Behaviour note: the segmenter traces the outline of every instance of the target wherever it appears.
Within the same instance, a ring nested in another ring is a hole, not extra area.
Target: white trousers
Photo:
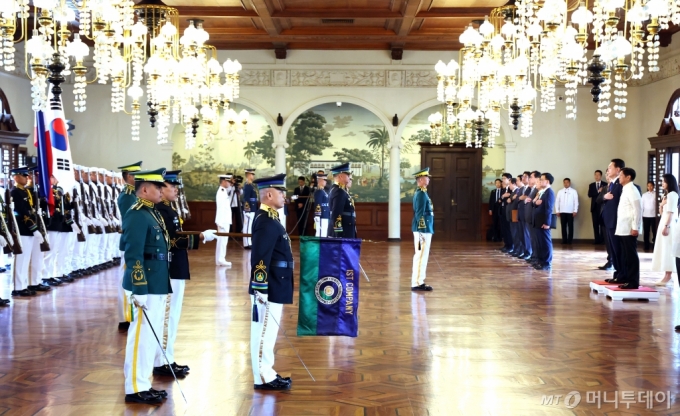
[[[86,267],[92,267],[104,263],[101,261],[102,255],[102,249],[103,251],[102,243],[104,234],[89,234],[87,244],[87,249],[85,257]]]
[[[177,335],[178,327],[182,309],[182,305],[184,296],[186,280],[176,279],[171,279],[171,285],[173,293],[169,295],[169,303],[166,307],[165,323],[164,328],[164,345],[167,358],[171,364],[175,362],[174,353],[174,346]],[[154,367],[162,366],[167,364],[161,350],[158,348],[155,360]]]
[[[415,252],[413,260],[412,278],[411,287],[415,287],[424,283],[426,276],[426,270],[429,256],[432,234],[428,233],[422,233],[414,232],[414,238]],[[420,248],[418,247],[420,242]]]
[[[328,227],[328,219],[317,217],[314,218],[316,234],[314,235],[317,237],[327,237]]]
[[[66,257],[67,245],[67,237],[69,233],[58,232],[52,231],[48,231],[48,237],[50,244],[50,251],[44,253],[44,265],[41,279],[45,279],[63,276],[66,272],[64,270],[57,267],[58,263],[58,259]]]
[[[40,244],[38,239],[33,238],[32,245],[32,252],[30,262],[30,279],[31,285],[37,285],[42,283],[42,278],[44,266],[44,261],[45,253],[40,250]]]
[[[247,234],[252,234],[252,224],[254,220],[255,215],[254,211],[249,213],[244,213],[243,222],[244,220],[242,233]],[[243,243],[244,247],[249,247],[252,243],[252,239],[249,237],[243,237]]]
[[[152,374],[155,355],[158,348],[158,343],[141,308],[134,307],[133,319],[128,331],[124,369],[125,385],[125,394],[131,394],[148,390],[152,387],[149,379]],[[162,340],[163,320],[167,295],[158,295],[148,294],[146,304],[147,308],[146,313],[158,337]]]
[[[77,241],[77,235],[73,232],[63,233],[63,241],[65,248],[61,251],[62,255],[59,256],[56,261],[56,271],[62,273],[62,275],[67,275],[72,273],[76,269],[73,269],[71,260],[75,249],[75,245]]]
[[[31,258],[34,236],[23,236],[23,235],[18,237],[20,238],[22,247],[22,254],[14,255],[15,261],[13,268],[14,282],[14,290],[21,290],[26,289],[29,284],[29,266]]]
[[[86,240],[85,242],[78,242],[76,237],[72,262],[72,268],[75,270],[81,270],[87,268],[85,258],[90,237],[87,230],[87,226],[83,226],[81,230],[85,236]]]
[[[259,322],[252,322],[252,305],[255,301],[254,296],[251,294],[251,307],[249,315],[251,318],[251,336],[250,340],[251,356],[254,384],[262,384],[270,382],[276,379],[276,372],[273,368],[275,359],[274,353],[274,349],[279,328],[277,322],[281,322],[283,304],[269,302],[265,305],[257,304],[259,318]]]
[[[118,306],[117,310],[119,323],[126,322],[130,322],[131,318],[130,313],[130,306],[128,296],[122,286],[124,275],[125,269],[125,265],[124,261],[121,261],[121,264],[118,266],[117,271],[119,275],[118,294]],[[124,257],[122,253],[120,257]]]
[[[227,246],[229,237],[216,237],[216,248],[215,261],[218,266],[220,262],[225,262],[226,260]],[[218,226],[217,228],[219,233],[229,233],[229,228],[226,229]]]

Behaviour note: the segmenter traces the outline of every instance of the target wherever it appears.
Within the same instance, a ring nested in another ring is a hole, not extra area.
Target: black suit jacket
[[[533,189],[529,187],[529,192],[528,196],[532,201],[533,202],[525,204],[524,213],[525,216],[524,219],[526,223],[533,225],[533,212],[534,208],[533,201],[535,198],[538,193],[538,190],[535,186]]]
[[[591,205],[590,212],[598,212],[598,207],[597,198],[599,194],[597,188],[597,184],[598,183],[594,182],[589,185],[588,196],[591,200]],[[600,181],[600,187],[607,187],[607,181]]]
[[[518,220],[524,222],[525,220],[525,216],[526,204],[521,199],[520,201],[518,196],[518,203],[517,207],[518,211]],[[520,196],[528,196],[531,192],[531,188],[527,185],[525,186],[524,187],[524,191],[520,193]]]
[[[540,199],[542,201],[541,205],[534,205],[534,228],[540,228],[544,225],[552,226],[552,216],[554,208],[555,202],[555,194],[552,188],[547,188],[543,194]]]
[[[611,183],[609,188],[614,198],[610,200],[604,200],[604,205],[602,215],[604,224],[606,228],[612,229],[616,229],[617,219],[617,213],[621,195],[622,193],[622,187],[619,183],[619,179],[616,179],[615,182]]]
[[[294,195],[305,197],[309,197],[310,195],[310,187],[305,185],[301,190],[299,186],[295,188],[294,193]],[[307,200],[308,199],[304,198],[297,201],[296,202],[304,204],[306,204]]]
[[[500,206],[500,202],[501,198],[500,197],[503,193],[502,187],[497,189],[495,189],[491,190],[489,200],[489,210],[495,212],[493,213],[498,213],[498,210]],[[496,196],[497,192],[498,190],[498,197]]]
[[[511,200],[510,204],[506,202],[506,217],[507,221],[511,222],[512,220],[512,211],[518,209],[519,199],[519,198],[521,194],[519,186],[518,188],[511,192],[513,194],[509,197]],[[515,197],[515,199],[511,198]]]

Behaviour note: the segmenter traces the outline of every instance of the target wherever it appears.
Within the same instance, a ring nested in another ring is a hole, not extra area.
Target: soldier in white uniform
[[[232,222],[232,216],[231,205],[234,198],[236,198],[235,193],[235,189],[231,182],[233,174],[227,174],[223,175],[219,175],[220,185],[216,193],[216,213],[215,222],[220,233],[228,233]],[[231,266],[231,262],[226,261],[226,257],[228,237],[217,237],[216,252],[216,265],[221,266]]]

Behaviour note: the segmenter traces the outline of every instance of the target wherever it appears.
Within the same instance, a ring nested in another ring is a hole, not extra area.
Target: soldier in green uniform
[[[137,199],[135,192],[135,188],[134,173],[141,171],[142,161],[117,168],[122,171],[122,176],[125,183],[124,189],[117,198],[117,203],[121,218],[124,218],[125,214],[135,203]],[[122,285],[122,281],[125,269],[125,262],[121,261],[119,265],[118,272],[121,277],[121,285],[119,285],[118,302],[118,330],[124,332],[128,330],[131,318],[130,313],[130,307],[127,301]],[[124,258],[124,253],[120,252],[118,257]]]
[[[412,231],[414,235],[415,254],[413,260],[412,278],[411,287],[411,291],[433,291],[432,287],[424,283],[426,276],[426,271],[429,255],[431,240],[434,232],[433,227],[433,223],[434,219],[432,202],[427,193],[427,186],[430,180],[429,167],[423,169],[415,174],[416,180],[417,188],[413,198],[414,217],[412,223]]]
[[[163,391],[152,389],[149,379],[152,373],[156,352],[159,347],[153,331],[161,338],[167,297],[171,290],[169,267],[169,257],[170,243],[166,227],[161,215],[155,208],[155,204],[161,203],[161,188],[165,186],[164,178],[165,168],[152,171],[138,171],[135,175],[135,185],[137,200],[124,216],[120,249],[124,251],[125,269],[123,280],[123,287],[129,296],[132,318],[127,337],[126,354],[124,367],[126,402],[158,404],[168,395]]]

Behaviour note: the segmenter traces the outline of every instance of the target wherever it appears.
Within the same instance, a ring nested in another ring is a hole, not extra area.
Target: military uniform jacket
[[[323,219],[330,219],[329,197],[324,189],[318,189],[313,193],[314,205],[314,216]]]
[[[33,236],[34,231],[38,230],[36,204],[32,193],[31,193],[24,187],[18,185],[10,191],[14,205],[14,213],[18,226],[19,234],[25,236]]]
[[[134,186],[126,184],[123,192],[118,196],[117,203],[121,217],[124,218],[130,207],[135,204],[137,198],[135,193]]]
[[[226,188],[219,186],[216,195],[216,209],[215,224],[221,225],[225,225],[228,232],[229,227],[232,223],[232,217],[231,204],[234,191],[234,187]]]
[[[339,184],[335,184],[331,190],[329,197],[329,206],[331,213],[331,217],[329,223],[328,236],[342,238],[356,238],[356,218],[354,202],[344,186],[340,186]]]
[[[123,220],[123,232],[120,242],[120,250],[124,251],[125,269],[122,286],[126,290],[130,291],[134,294],[143,295],[149,294],[164,295],[171,293],[168,256],[169,248],[169,239],[163,218],[150,201],[138,199],[125,216]]]
[[[258,211],[258,196],[256,186],[250,183],[243,184],[243,191],[242,195],[243,201],[243,212],[248,213],[252,212],[254,213]]]
[[[70,198],[67,200],[62,188],[58,186],[53,186],[52,191],[55,204],[55,208],[54,212],[50,218],[49,224],[47,226],[47,231],[60,232],[71,232],[72,230],[70,225],[73,221],[71,217],[71,205]]]
[[[434,234],[433,225],[434,217],[433,210],[433,206],[428,194],[427,193],[426,188],[419,187],[414,194],[413,203],[414,217],[412,223],[412,231],[415,232]]]
[[[186,280],[190,279],[190,275],[188,254],[187,250],[199,248],[199,235],[179,235],[178,232],[182,231],[182,220],[167,200],[155,205],[157,211],[161,214],[167,229],[170,242],[171,261],[169,270],[171,279],[177,279]]]
[[[254,290],[268,295],[268,300],[275,303],[288,304],[292,303],[294,286],[293,271],[293,257],[289,238],[284,227],[279,220],[277,211],[263,204],[256,214],[253,224],[252,233],[251,274],[249,293],[254,295]]]

